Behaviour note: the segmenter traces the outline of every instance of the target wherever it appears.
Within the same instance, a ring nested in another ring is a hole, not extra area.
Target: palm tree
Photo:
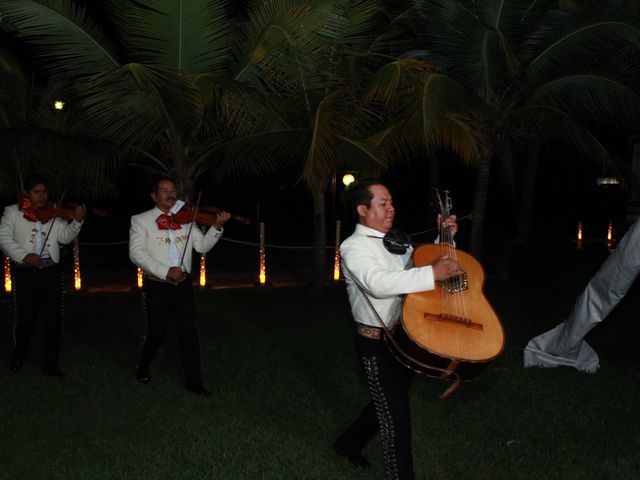
[[[492,168],[500,165],[502,173],[512,171],[519,161],[528,164],[521,205],[531,207],[539,152],[554,141],[570,145],[585,157],[602,163],[608,161],[608,153],[594,133],[598,125],[608,124],[628,133],[637,126],[640,115],[640,99],[637,88],[640,77],[640,17],[635,3],[626,1],[574,1],[487,0],[480,2],[472,0],[415,0],[416,27],[420,33],[420,56],[437,67],[438,73],[475,97],[470,103],[469,115],[486,147],[478,160],[470,251],[480,253],[486,205]],[[520,211],[521,218],[530,218],[530,212]]]
[[[324,196],[329,179],[344,158],[382,164],[371,144],[366,142],[367,125],[381,120],[366,109],[358,108],[358,89],[364,82],[363,77],[386,57],[384,53],[393,42],[379,36],[380,7],[371,0],[342,0],[311,2],[272,0],[252,4],[241,23],[230,15],[227,1],[213,0],[123,2],[107,0],[103,18],[97,24],[82,7],[69,0],[0,0],[1,24],[5,32],[28,47],[36,67],[67,94],[71,108],[88,120],[83,125],[87,136],[105,141],[123,157],[135,152],[140,166],[176,177],[180,190],[190,196],[194,181],[208,168],[227,175],[239,172],[260,175],[276,169],[288,160],[303,158],[302,176],[314,199],[317,286],[323,284],[325,264],[323,257],[326,243]]]

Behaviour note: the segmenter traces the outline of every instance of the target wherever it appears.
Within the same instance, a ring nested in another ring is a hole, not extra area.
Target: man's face
[[[168,180],[161,180],[157,186],[157,191],[150,194],[152,198],[158,208],[165,213],[168,213],[176,202],[177,198],[177,192],[175,184]]]
[[[47,186],[43,184],[37,184],[27,192],[27,196],[35,208],[40,208],[44,207],[47,203],[49,194]]]
[[[359,220],[363,225],[386,234],[392,228],[395,215],[395,210],[391,195],[387,188],[382,185],[370,185],[369,190],[373,196],[369,208],[365,205],[358,205],[357,209],[359,216]]]

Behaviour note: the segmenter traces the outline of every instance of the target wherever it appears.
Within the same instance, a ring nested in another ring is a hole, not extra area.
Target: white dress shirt
[[[383,246],[384,233],[357,223],[354,233],[341,244],[342,270],[346,281],[348,295],[355,322],[380,328],[380,322],[358,289],[358,285],[365,291],[378,314],[388,328],[392,327],[399,318],[404,294],[433,290],[435,286],[432,266],[413,267],[411,256],[413,251],[411,245],[403,255],[392,254]]]

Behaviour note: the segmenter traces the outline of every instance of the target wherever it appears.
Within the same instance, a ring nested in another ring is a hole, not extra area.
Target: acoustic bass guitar
[[[406,295],[403,303],[401,325],[394,332],[389,342],[390,349],[404,365],[424,375],[452,382],[440,397],[447,397],[459,386],[460,382],[474,378],[490,362],[500,355],[504,346],[504,332],[498,317],[482,292],[485,275],[481,265],[471,254],[455,249],[450,228],[440,225],[440,244],[427,244],[416,248],[413,254],[414,265],[419,267],[432,264],[443,256],[457,260],[464,274],[444,281],[438,281],[434,290]],[[442,221],[450,215],[451,201],[448,192],[444,191],[444,198],[437,192]]]

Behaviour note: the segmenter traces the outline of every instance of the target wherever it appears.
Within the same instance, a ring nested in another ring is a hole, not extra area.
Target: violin
[[[195,204],[187,203],[176,213],[171,217],[180,224],[185,224],[194,221],[199,224],[211,226],[215,223],[218,215],[222,210],[214,206],[199,206],[194,218],[194,214]],[[232,214],[231,213],[230,218],[235,220],[244,225],[249,225],[252,221],[247,218]]]
[[[74,203],[68,203],[63,207],[56,207],[54,203],[48,203],[47,205],[34,211],[36,217],[41,223],[46,223],[55,217],[67,220],[71,222],[74,218],[75,208],[80,204]],[[106,211],[103,209],[94,208],[86,210],[91,212],[95,215],[101,217],[106,216]]]

